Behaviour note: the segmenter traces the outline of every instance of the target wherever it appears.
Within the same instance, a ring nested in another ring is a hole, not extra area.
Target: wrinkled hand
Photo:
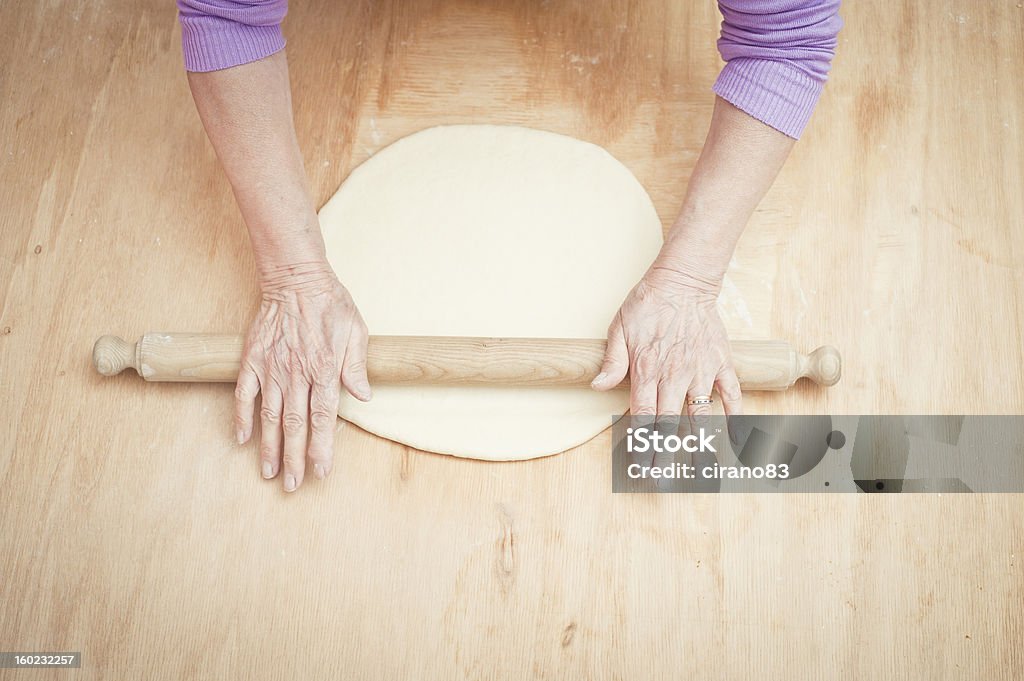
[[[717,291],[712,287],[667,268],[654,266],[628,295],[609,327],[606,353],[601,372],[591,385],[597,390],[609,390],[619,384],[628,374],[630,378],[630,411],[633,416],[679,416],[685,408],[691,419],[700,419],[711,414],[709,405],[685,405],[689,398],[711,394],[716,387],[727,416],[742,413],[740,386],[731,362],[728,338],[716,308]]]
[[[370,400],[371,392],[366,373],[367,329],[349,293],[325,264],[295,269],[276,281],[264,281],[261,305],[246,340],[236,391],[236,427],[239,444],[248,441],[252,435],[256,396],[262,392],[260,457],[263,477],[269,479],[280,473],[283,453],[284,489],[291,492],[302,484],[308,455],[315,475],[322,479],[330,472],[333,458],[333,443],[340,392],[339,380],[352,395],[363,401]]]

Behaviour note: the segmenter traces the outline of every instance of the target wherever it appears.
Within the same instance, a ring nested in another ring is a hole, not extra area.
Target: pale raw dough
[[[372,334],[513,337],[603,338],[619,305],[656,255],[663,239],[660,221],[648,195],[628,169],[600,147],[562,135],[520,127],[460,124],[427,129],[395,142],[356,168],[319,213],[331,264],[356,301]],[[628,409],[628,391],[597,392],[587,388],[416,387],[375,385],[373,401],[363,404],[346,394],[338,410],[342,417],[374,433],[421,450],[487,460],[527,459],[558,453],[593,438]]]

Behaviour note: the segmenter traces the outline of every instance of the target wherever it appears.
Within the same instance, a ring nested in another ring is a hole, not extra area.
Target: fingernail
[[[288,474],[285,476],[284,487],[285,491],[291,492],[295,490],[296,484],[295,478],[293,474]]]
[[[238,429],[236,432],[236,438],[237,442],[239,445],[243,444],[244,440],[244,433],[242,429]]]
[[[594,378],[591,384],[593,386],[602,383],[607,377],[607,372],[601,372]]]
[[[273,465],[268,461],[264,461],[262,465],[262,474],[265,479],[269,479],[273,477],[274,472],[273,469]]]
[[[321,464],[317,463],[313,466],[314,473],[317,478],[321,480],[325,478],[326,474],[324,468]]]

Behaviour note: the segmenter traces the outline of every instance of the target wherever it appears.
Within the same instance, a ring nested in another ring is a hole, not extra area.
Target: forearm
[[[271,287],[287,279],[316,277],[329,270],[315,209],[294,130],[286,55],[281,51],[267,58],[231,68],[203,73],[189,72],[188,80],[200,117],[228,178],[249,232],[262,287]]]
[[[681,212],[666,238],[666,242],[652,269],[657,275],[716,295],[740,236],[754,210],[775,179],[794,143],[793,139],[752,117],[720,98],[716,98],[712,120],[704,147],[691,176]]]
[[[738,240],[753,211],[768,190],[808,120],[827,78],[842,22],[838,14],[839,0],[718,0],[723,19],[719,50],[727,64],[715,84],[716,100],[711,126],[702,152],[691,178],[683,207],[651,274],[716,296]]]

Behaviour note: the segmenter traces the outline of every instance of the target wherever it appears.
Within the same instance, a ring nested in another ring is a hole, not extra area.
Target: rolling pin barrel
[[[577,339],[479,338],[404,336],[371,336],[368,347],[367,367],[370,383],[386,384],[446,385],[587,386],[599,372],[605,348],[605,340]],[[243,337],[234,335],[168,333],[148,333],[134,344],[113,336],[102,336],[93,347],[93,363],[100,374],[110,376],[132,367],[147,381],[211,382],[235,382],[239,370],[243,346]],[[809,355],[798,353],[786,341],[733,341],[732,359],[742,387],[747,390],[786,390],[802,376],[827,387],[838,382],[842,370],[839,352],[831,346],[820,347]]]
[[[371,384],[571,386],[588,385],[600,371],[605,340],[537,338],[461,338],[418,336],[371,336],[367,357],[367,371]],[[147,381],[233,382],[238,377],[242,359],[243,340],[241,336],[202,334],[150,333],[134,344],[114,336],[102,336],[91,350],[95,370],[107,377],[131,368]],[[840,379],[841,368],[840,353],[833,347],[823,346],[806,356],[784,341],[736,341],[732,343],[732,360],[741,386],[747,390],[783,390],[805,377],[822,385],[833,385]]]

